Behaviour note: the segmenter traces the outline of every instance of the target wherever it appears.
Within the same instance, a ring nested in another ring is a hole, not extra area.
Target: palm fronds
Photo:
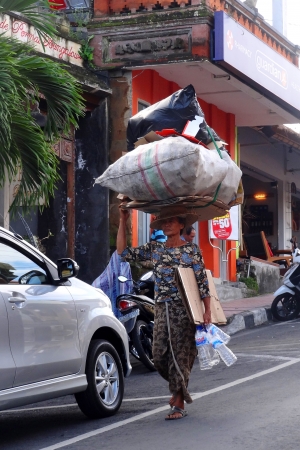
[[[76,125],[78,116],[82,110],[82,98],[80,92],[79,86],[75,79],[68,73],[64,70],[63,65],[44,58],[38,58],[34,55],[24,55],[22,58],[22,64],[19,64],[18,69],[21,76],[26,80],[27,86],[31,90],[35,89],[42,94],[47,102],[47,122],[45,131],[48,137],[52,139],[58,137],[62,133],[67,133],[71,124]]]
[[[55,185],[59,177],[57,171],[58,160],[53,150],[52,146],[62,133],[68,134],[72,126],[76,126],[79,116],[83,115],[84,105],[79,84],[65,69],[62,64],[34,54],[31,46],[22,43],[14,39],[0,35],[0,186],[7,176],[11,181],[20,166],[22,174],[20,185],[11,209],[20,204],[25,208],[38,203],[42,196],[46,204],[54,193]],[[33,120],[30,107],[32,103],[39,100],[41,94],[47,102],[47,122],[44,132]],[[20,11],[21,4],[26,14],[33,3],[33,0],[0,0],[0,12],[7,12],[7,8]],[[40,29],[48,32],[47,25],[43,26],[39,23]]]

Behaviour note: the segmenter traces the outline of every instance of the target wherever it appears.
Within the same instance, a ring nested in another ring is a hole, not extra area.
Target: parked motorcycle
[[[137,282],[133,281],[133,292],[129,294],[122,294],[117,297],[117,306],[122,315],[118,318],[126,328],[129,338],[129,347],[131,354],[139,360],[151,371],[155,371],[153,360],[152,348],[153,342],[154,310],[154,279],[152,271],[143,275]],[[118,278],[120,282],[124,282],[128,281],[126,277],[120,276]]]
[[[296,318],[300,312],[300,251],[296,243],[292,239],[293,247],[292,260],[293,264],[283,277],[283,284],[274,294],[275,297],[271,306],[271,310],[273,317],[279,321],[287,321]]]

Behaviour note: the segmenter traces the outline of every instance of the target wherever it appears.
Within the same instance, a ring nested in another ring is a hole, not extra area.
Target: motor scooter
[[[274,293],[275,298],[274,299],[271,306],[271,311],[274,318],[279,321],[287,321],[296,318],[300,312],[300,251],[297,244],[293,239],[291,241],[293,245],[292,260],[292,265],[288,271],[285,274],[283,278],[283,284]]]
[[[119,318],[125,327],[129,338],[129,348],[132,355],[139,360],[151,371],[155,371],[153,360],[152,348],[153,342],[154,310],[154,282],[153,271],[145,273],[136,283],[133,279],[133,289],[132,293],[119,295],[117,298],[117,306],[122,315]],[[128,281],[126,277],[120,276],[118,278],[120,282],[124,282]]]

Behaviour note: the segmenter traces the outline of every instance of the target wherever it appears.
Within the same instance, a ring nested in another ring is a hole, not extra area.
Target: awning
[[[256,126],[279,125],[289,123],[299,123],[298,118],[254,88],[230,74],[223,68],[214,64],[206,59],[202,61],[180,62],[171,64],[159,65],[147,65],[142,67],[142,69],[154,69],[159,75],[168,80],[176,83],[182,88],[189,84],[193,85],[199,98],[204,100],[208,103],[215,105],[225,112],[234,114],[236,117],[236,126]],[[141,70],[139,66],[131,68]]]

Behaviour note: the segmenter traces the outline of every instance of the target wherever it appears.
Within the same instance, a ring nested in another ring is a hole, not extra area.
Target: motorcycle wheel
[[[300,311],[300,302],[297,296],[289,294],[290,293],[286,293],[276,297],[273,302],[271,306],[271,311],[274,318],[279,321],[286,321],[291,320],[295,318],[299,315]]]
[[[153,343],[153,334],[147,330],[147,323],[142,320],[137,320],[135,325],[131,333],[134,347],[138,354],[141,362],[151,371],[156,371],[153,361],[152,347]]]

